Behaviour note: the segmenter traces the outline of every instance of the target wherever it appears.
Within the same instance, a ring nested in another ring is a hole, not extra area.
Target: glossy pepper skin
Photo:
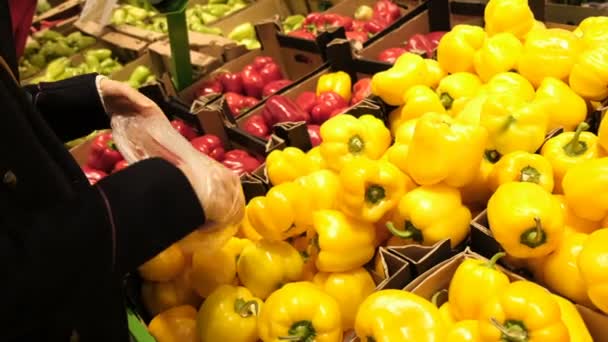
[[[373,258],[375,248],[374,244],[375,238],[375,231],[372,224],[355,220],[336,210],[321,210],[313,213],[313,219],[314,229],[317,235],[316,239],[318,246],[316,265],[318,270],[322,272],[345,272],[362,266]]]
[[[484,11],[485,29],[490,37],[503,32],[508,32],[520,39],[524,37],[533,27],[535,21],[534,16],[526,0],[490,0]]]
[[[522,99],[513,96],[502,94],[490,94],[483,105],[479,123],[487,130],[489,138],[489,144],[492,149],[497,151],[502,155],[519,150],[534,153],[542,144],[544,140],[548,125],[548,115],[543,105],[535,102],[527,102]]]
[[[542,155],[521,151],[516,151],[504,155],[494,166],[489,176],[489,183],[490,187],[494,192],[501,185],[508,182],[529,182],[537,184],[550,193],[553,191],[554,183],[554,175],[550,161]]]
[[[604,313],[608,313],[608,269],[606,245],[608,242],[608,228],[602,228],[590,234],[584,244],[578,258],[578,268],[587,288],[587,293],[592,303]]]
[[[107,173],[111,172],[115,164],[124,159],[118,150],[112,138],[112,132],[107,132],[99,135],[91,141],[90,152],[87,163],[87,166]]]
[[[445,70],[443,70],[437,60],[427,58],[423,60],[426,67],[427,73],[426,80],[425,85],[435,89],[438,85],[441,79],[443,79],[447,74]]]
[[[279,80],[275,80],[268,83],[264,86],[262,94],[263,97],[267,97],[272,95],[274,94],[283,88],[291,84],[292,82],[291,80],[281,79]]]
[[[463,102],[477,95],[478,91],[482,84],[480,79],[474,74],[466,72],[458,72],[445,77],[440,82],[436,91],[444,108],[447,110],[462,108],[463,104],[459,104],[458,102]]]
[[[428,112],[445,113],[445,109],[437,93],[434,92],[430,87],[423,85],[417,85],[410,88],[404,95],[404,103],[398,111],[391,112],[391,116],[396,116],[389,118],[389,121],[394,122],[401,122],[420,117]]]
[[[196,309],[189,305],[182,305],[167,310],[155,316],[150,322],[148,328],[149,331],[156,341],[161,342],[176,342],[180,341],[187,342],[197,342],[199,339],[196,324]]]
[[[517,68],[517,64],[523,48],[521,41],[513,34],[507,32],[501,32],[487,39],[479,50],[475,53],[474,60],[474,67],[477,74],[483,82],[487,82],[495,75],[502,72],[508,72]]]
[[[557,295],[553,295],[553,297],[557,302],[560,308],[562,320],[566,326],[570,337],[570,341],[593,342],[593,339],[590,334],[586,326],[584,321],[581,316],[576,307],[573,303],[564,298]]]
[[[225,153],[224,158],[222,162],[223,165],[240,175],[253,172],[261,165],[260,161],[252,156],[246,151],[242,150],[234,149],[236,150],[231,150]]]
[[[562,193],[562,181],[564,176],[568,169],[586,160],[595,159],[600,157],[600,149],[598,145],[598,137],[594,134],[590,132],[582,132],[590,127],[586,122],[580,123],[575,132],[564,132],[548,140],[543,146],[540,153],[549,161],[553,169],[555,180],[557,193]]]
[[[460,188],[460,190],[462,197],[462,202],[472,210],[485,208],[488,200],[491,196],[493,192],[492,191],[489,184],[489,177],[495,165],[491,158],[484,153],[479,169],[473,181]]]
[[[586,100],[597,101],[601,101],[608,96],[608,46],[604,45],[600,45],[591,49],[583,51],[578,57],[578,59],[572,68],[569,78],[569,84],[573,91]]]
[[[532,101],[537,95],[534,88],[530,82],[518,73],[509,71],[507,72],[498,73],[488,80],[485,86],[488,94],[494,94],[507,93],[512,96],[516,96],[525,101]]]
[[[259,137],[263,139],[268,139],[270,135],[270,129],[262,115],[256,114],[257,115],[252,115],[247,118],[244,122],[242,126],[245,131],[255,136]]]
[[[528,258],[541,257],[547,255],[556,249],[564,233],[564,220],[559,201],[539,185],[528,182],[509,182],[501,185],[489,200],[487,210],[489,225],[495,238],[509,255],[519,258]]]
[[[380,97],[385,102],[394,106],[398,106],[403,104],[403,96],[412,86],[424,84],[428,82],[427,78],[428,70],[423,58],[418,55],[411,53],[405,53],[397,59],[395,63],[390,69],[374,74],[371,84],[372,93]]]
[[[368,222],[375,222],[379,220],[388,212],[394,208],[405,191],[413,187],[411,180],[407,180],[405,175],[395,166],[387,161],[377,160],[377,161],[360,158],[348,162],[340,172],[341,188],[339,203],[340,209],[345,213],[354,218]]]
[[[537,88],[545,77],[552,77],[566,81],[568,78],[574,65],[582,52],[582,44],[576,36],[571,32],[563,29],[555,28],[551,29],[537,30],[530,32],[526,39],[518,66],[518,70],[520,74],[528,79]]]
[[[564,221],[565,225],[566,233],[573,232],[578,232],[588,234],[601,227],[603,223],[599,221],[592,221],[576,216],[572,209],[569,206],[564,195],[553,195],[560,203],[561,208],[564,216]]]
[[[601,147],[603,152],[605,153],[608,149],[608,118],[607,120],[605,115],[604,118],[601,120],[600,125],[598,129],[598,142]]]
[[[365,298],[374,292],[376,286],[371,276],[367,270],[363,268],[357,268],[350,271],[339,273],[317,273],[312,281],[326,293],[333,297],[339,303],[342,319],[342,330],[347,331],[354,328],[355,317],[359,306]]]
[[[198,313],[197,317],[201,341],[231,341],[254,342],[258,341],[257,324],[257,319],[262,306],[262,301],[258,298],[254,297],[248,289],[244,287],[229,285],[224,285],[219,287],[209,295],[203,303]]]
[[[266,301],[261,311],[258,323],[259,336],[263,342],[275,342],[283,340],[310,342],[341,342],[343,337],[340,309],[338,304],[332,297],[310,282],[298,282],[287,284],[272,294]]]
[[[321,137],[323,141],[320,146],[321,153],[326,162],[328,167],[336,171],[340,171],[346,162],[359,157],[366,157],[370,159],[379,159],[390,145],[391,141],[390,131],[385,126],[381,120],[370,115],[364,115],[358,118],[345,114],[336,116],[325,122],[321,127]]]
[[[405,53],[409,51],[402,47],[392,47],[394,48],[389,48],[384,50],[378,54],[377,59],[378,60],[389,64],[393,64],[396,62],[397,58],[404,54]]]
[[[197,135],[193,128],[187,124],[183,121],[178,119],[175,119],[171,121],[171,125],[185,138],[189,141],[190,141],[198,136]]]
[[[263,110],[262,115],[269,126],[271,126],[277,123],[286,122],[297,122],[301,121],[310,122],[310,115],[297,106],[294,101],[287,97],[280,95],[273,95],[267,99]]]
[[[489,298],[487,303],[482,307],[479,323],[481,341],[547,341],[566,342],[570,341],[568,330],[562,320],[558,303],[549,291],[537,284],[527,281],[515,281],[507,286],[503,291],[496,296]]]
[[[417,184],[430,185],[442,182],[455,187],[461,187],[471,182],[478,171],[487,137],[485,132],[482,128],[458,122],[446,114],[427,113],[418,119],[414,133],[407,156],[408,173]]]
[[[299,235],[307,231],[312,224],[309,213],[312,203],[309,192],[301,184],[294,182],[285,182],[271,188],[265,196],[259,196],[251,199],[247,206],[247,214],[252,227],[261,235],[266,239],[273,240],[283,240],[293,236]]]
[[[191,141],[192,146],[199,151],[204,154],[216,160],[221,162],[225,156],[225,152],[223,144],[221,140],[216,136],[211,134],[208,134],[195,138]]]
[[[477,26],[467,25],[456,25],[443,37],[439,43],[437,53],[437,59],[442,69],[449,73],[464,72],[474,72],[474,58],[475,54],[483,45],[486,38],[486,34],[483,28]]]
[[[257,297],[263,299],[267,298],[271,293],[279,288],[284,284],[290,282],[300,279],[303,269],[303,261],[301,256],[295,248],[285,241],[276,241],[260,240],[254,245],[246,246],[241,253],[237,263],[237,270],[239,279],[243,285],[247,288]],[[264,273],[259,271],[264,269]]]
[[[102,179],[108,176],[106,172],[99,170],[94,169],[88,166],[83,166],[82,169],[90,185],[94,185],[95,184]]]
[[[371,78],[366,77],[358,80],[353,86],[353,91],[350,103],[351,106],[356,104],[368,97],[371,93]]]
[[[270,153],[266,159],[266,169],[269,179],[273,185],[277,185],[294,180],[311,172],[313,167],[303,151],[295,147],[287,147],[282,150],[276,150]]]
[[[398,290],[380,290],[367,297],[360,306],[355,321],[355,332],[361,341],[385,342],[402,341],[430,342],[445,341],[446,333],[446,328],[437,309],[432,303],[417,295],[406,291]]]
[[[603,158],[587,160],[570,168],[566,173],[562,182],[563,191],[569,208],[571,208],[576,215],[582,218],[593,221],[599,221],[608,215],[608,200],[597,194],[604,194],[608,183],[608,158],[604,157]]]
[[[479,319],[482,306],[491,298],[501,293],[510,283],[509,278],[495,265],[499,258],[503,257],[506,253],[499,253],[489,260],[485,260],[469,258],[465,259],[458,267],[450,283],[448,292],[450,307],[450,311],[456,321],[465,320],[475,320]]]
[[[340,180],[339,175],[329,170],[318,170],[297,179],[294,181],[299,184],[305,189],[314,195],[314,201],[311,202],[312,211],[327,209],[335,209],[338,205],[338,195],[341,190]]]
[[[587,115],[587,106],[585,100],[578,95],[564,82],[555,78],[547,77],[541,83],[536,93],[535,100],[543,103],[549,116],[549,124],[548,129],[551,130],[561,127],[566,131],[574,131],[580,122],[584,121]]]
[[[409,150],[409,146],[412,140],[417,122],[417,119],[413,119],[401,123],[396,130],[395,134],[395,141],[392,146],[388,149],[383,157],[391,163],[399,168],[403,173],[407,174],[407,155]]]
[[[410,191],[401,198],[396,209],[393,213],[387,226],[393,235],[405,240],[404,242],[411,241],[423,245],[430,246],[442,240],[449,239],[452,247],[458,246],[468,235],[471,216],[469,209],[462,204],[460,192],[456,189],[443,184],[427,186],[421,186]]]
[[[333,116],[338,114],[348,106],[348,102],[343,99],[339,94],[332,91],[326,91],[317,96],[316,103],[312,108],[310,112],[311,116],[311,122],[321,124],[326,121]]]
[[[446,342],[480,342],[479,329],[479,325],[477,320],[465,320],[456,323],[449,328]]]
[[[177,245],[173,244],[143,264],[137,269],[142,278],[149,281],[155,281],[159,282],[171,280],[181,273],[185,267],[185,258],[181,249]]]
[[[319,97],[323,92],[331,91],[340,95],[344,100],[347,104],[351,98],[351,78],[347,73],[342,71],[337,71],[339,72],[329,73],[321,76],[317,82],[316,93]]]

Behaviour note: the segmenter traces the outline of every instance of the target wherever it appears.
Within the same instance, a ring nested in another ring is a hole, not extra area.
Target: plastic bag
[[[128,163],[132,163],[153,157],[160,157],[174,164],[185,173],[198,197],[206,217],[206,222],[203,228],[194,232],[180,243],[180,247],[187,253],[203,248],[218,249],[230,239],[236,232],[236,228],[242,219],[245,211],[245,202],[239,176],[221,164],[196,150],[191,144],[176,131],[165,117],[157,115],[147,117],[141,116],[126,116],[114,115],[111,121],[114,141]]]
[[[86,26],[89,28],[90,33],[96,34],[100,34],[109,22],[114,8],[116,6],[117,0],[86,0],[77,22],[79,25]],[[89,23],[94,23],[93,25],[89,25]]]

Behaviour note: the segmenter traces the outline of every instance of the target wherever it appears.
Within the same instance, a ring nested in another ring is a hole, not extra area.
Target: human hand
[[[164,115],[161,109],[150,99],[136,90],[124,83],[104,78],[100,82],[99,86],[102,96],[105,109],[110,116],[116,115],[127,116],[142,116],[146,117],[151,116]]]

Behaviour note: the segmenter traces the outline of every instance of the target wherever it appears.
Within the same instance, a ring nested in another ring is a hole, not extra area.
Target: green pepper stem
[[[350,153],[356,154],[361,152],[364,150],[365,146],[364,140],[358,135],[354,135],[349,139],[348,144],[348,149]]]
[[[512,124],[514,124],[517,120],[516,118],[511,115],[509,115],[505,121],[505,122],[501,128],[501,131],[504,132],[508,130]]]
[[[237,298],[234,303],[234,310],[239,316],[243,318],[247,318],[253,316],[257,316],[259,311],[259,303],[254,300],[246,301],[241,298]]]
[[[498,322],[497,318],[491,317],[490,320],[493,326],[501,332],[502,336],[502,340],[512,342],[524,342],[528,341],[528,334],[522,322],[516,321],[506,321],[504,325]]]
[[[425,240],[421,230],[417,228],[409,221],[405,221],[405,229],[401,230],[396,228],[393,222],[390,221],[386,223],[387,229],[395,236],[404,239],[411,239],[416,242],[421,243]]]
[[[484,158],[493,164],[497,162],[500,158],[501,157],[499,152],[495,150],[485,150],[484,153]]]
[[[307,320],[301,320],[303,321],[298,321],[292,324],[288,331],[289,336],[282,336],[278,338],[279,340],[301,342],[312,342],[315,340],[316,332],[314,327],[311,321]]]
[[[107,146],[112,150],[116,150],[118,149],[116,143],[112,140],[111,140],[107,142]]]
[[[372,204],[377,204],[386,197],[385,189],[382,186],[378,185],[371,185],[366,189],[365,196],[366,201]]]
[[[506,254],[505,252],[499,252],[495,254],[492,257],[486,264],[487,267],[494,269],[499,259],[507,255]]]
[[[546,234],[542,227],[541,221],[539,217],[534,217],[535,226],[528,229],[523,232],[520,236],[520,243],[531,248],[535,248],[542,245],[546,242],[547,238]]]
[[[452,105],[453,105],[454,99],[447,93],[442,93],[440,96],[440,100],[443,107],[447,110],[451,109]]]
[[[446,289],[442,289],[433,294],[433,295],[431,299],[432,304],[437,307],[439,307],[444,303],[448,300],[441,302],[440,301],[440,297],[443,296],[447,296],[448,294],[448,290]]]
[[[529,165],[521,169],[520,174],[520,181],[525,182],[529,182],[539,184],[542,175],[541,174],[537,169]]]
[[[587,151],[588,147],[585,141],[580,141],[580,136],[582,132],[588,130],[590,126],[586,122],[582,121],[577,127],[571,140],[567,144],[562,147],[566,155],[574,157],[582,154]]]

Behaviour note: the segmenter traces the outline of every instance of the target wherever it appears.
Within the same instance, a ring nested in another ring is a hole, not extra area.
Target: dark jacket
[[[121,284],[124,275],[203,223],[204,214],[195,194],[183,173],[167,162],[157,159],[140,162],[99,182],[97,186],[90,186],[80,169],[62,143],[108,125],[108,119],[103,111],[94,83],[94,75],[88,75],[56,83],[42,85],[29,89],[31,96],[17,85],[6,68],[0,67],[0,273],[0,341],[67,341],[73,330],[77,330],[81,341],[127,341],[124,299]],[[13,49],[10,18],[6,1],[0,0],[0,54],[6,61],[13,74],[17,76],[17,63]]]

